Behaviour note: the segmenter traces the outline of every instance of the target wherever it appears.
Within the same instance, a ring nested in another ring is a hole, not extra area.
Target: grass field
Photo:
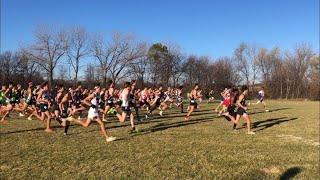
[[[46,134],[43,130],[43,125],[36,121],[30,121],[19,118],[9,119],[9,123],[0,127],[1,140],[0,169],[0,179],[94,179],[98,178],[109,179],[284,179],[293,177],[299,179],[319,179],[319,102],[301,101],[268,101],[270,112],[264,113],[262,106],[250,107],[249,110],[256,135],[247,135],[245,129],[239,126],[239,130],[233,131],[230,123],[223,118],[219,117],[210,110],[215,104],[203,104],[200,109],[194,114],[189,122],[182,121],[184,115],[175,110],[170,113],[164,113],[164,118],[156,117],[148,122],[141,123],[137,126],[142,132],[134,135],[129,134],[130,127],[128,122],[122,124],[116,122],[106,123],[107,130],[112,135],[121,139],[111,143],[105,143],[104,138],[100,135],[98,126],[94,123],[87,129],[77,126],[71,126],[70,135],[64,136],[62,128],[56,128],[54,133]]]

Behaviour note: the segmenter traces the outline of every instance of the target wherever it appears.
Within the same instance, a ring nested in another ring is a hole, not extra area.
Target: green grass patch
[[[303,101],[278,101],[267,101],[270,111],[265,113],[261,106],[250,107],[249,110],[256,135],[247,135],[245,127],[236,131],[232,131],[232,125],[222,117],[218,117],[211,109],[217,104],[202,104],[200,109],[193,114],[189,122],[182,121],[185,114],[181,114],[177,109],[167,111],[162,118],[157,116],[153,119],[137,125],[141,132],[134,135],[129,134],[130,127],[129,122],[119,123],[114,120],[106,124],[107,132],[121,139],[111,143],[105,143],[104,138],[100,135],[98,126],[94,124],[87,128],[76,126],[70,127],[69,135],[63,137],[63,129],[58,127],[57,123],[53,123],[56,127],[54,133],[48,134],[43,131],[44,125],[35,120],[29,121],[23,118],[18,118],[14,113],[6,125],[0,125],[0,179],[94,179],[98,178],[119,179],[268,179],[284,179],[292,177],[300,179],[319,179],[319,102]]]

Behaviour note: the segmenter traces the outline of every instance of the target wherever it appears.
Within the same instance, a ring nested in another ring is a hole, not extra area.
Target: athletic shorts
[[[41,102],[40,107],[40,112],[47,112],[48,110],[48,104],[42,104]]]
[[[67,111],[63,110],[60,115],[61,118],[67,118],[68,116],[68,115]]]
[[[239,107],[237,111],[237,114],[243,116],[241,115],[247,114],[246,110],[242,109],[244,108]]]
[[[114,98],[110,98],[106,101],[107,103],[106,102],[107,106],[113,107],[114,106],[113,99]]]
[[[178,104],[182,103],[182,98],[181,97],[177,97],[176,102]]]
[[[123,106],[121,107],[123,112],[130,113],[131,111],[131,110],[130,106]]]
[[[158,99],[155,104],[157,108],[158,107],[161,105],[161,101],[162,100]]]
[[[122,104],[122,100],[118,100],[117,103],[118,106],[121,106]]]
[[[77,109],[81,107],[81,102],[79,103],[74,103],[73,106],[74,107]]]
[[[36,104],[36,101],[33,99],[27,99],[26,103],[27,101],[27,105],[31,106]]]
[[[102,100],[99,104],[99,108],[104,109],[105,107],[105,102],[103,101]]]
[[[91,106],[88,112],[88,119],[94,120],[92,119],[99,117],[98,111],[97,108],[93,108]]]
[[[261,102],[263,102],[265,100],[262,98],[258,100]]]
[[[12,107],[15,107],[16,103],[15,101],[11,101],[8,103],[12,105]]]
[[[229,107],[228,105],[227,111],[229,114],[230,115],[234,117],[236,117],[237,114],[236,107],[235,105],[230,105]]]
[[[140,100],[140,107],[144,106],[145,105],[150,106],[150,105],[146,100],[142,100],[141,102]]]
[[[198,107],[196,106],[198,105],[196,101],[196,100],[190,100],[190,106]]]

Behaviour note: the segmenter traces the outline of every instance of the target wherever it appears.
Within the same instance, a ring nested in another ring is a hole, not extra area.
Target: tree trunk
[[[107,72],[104,72],[103,77],[102,85],[105,86],[106,86],[107,78]]]
[[[53,69],[50,69],[48,76],[50,77],[48,77],[49,89],[53,88]]]
[[[75,71],[74,85],[77,86],[78,84],[78,71]]]

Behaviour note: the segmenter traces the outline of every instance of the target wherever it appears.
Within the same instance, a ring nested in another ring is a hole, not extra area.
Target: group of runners
[[[92,121],[96,121],[107,142],[115,141],[117,139],[107,133],[104,123],[109,119],[108,116],[115,116],[120,122],[124,122],[129,116],[131,127],[130,133],[137,133],[136,125],[136,121],[149,120],[157,109],[159,116],[163,116],[165,111],[174,107],[178,108],[184,114],[183,93],[183,85],[172,89],[171,87],[165,88],[161,86],[155,87],[146,87],[140,90],[136,86],[136,80],[124,83],[123,87],[119,89],[115,88],[114,82],[110,81],[105,89],[98,85],[91,89],[87,89],[79,85],[76,87],[67,89],[62,85],[57,85],[50,91],[47,81],[39,85],[35,86],[29,81],[27,89],[23,89],[20,85],[9,84],[8,86],[2,85],[0,92],[0,124],[6,124],[11,112],[16,111],[21,117],[25,117],[29,120],[37,119],[45,124],[45,132],[52,132],[51,121],[56,120],[64,129],[64,134],[67,135],[70,124],[74,123],[88,128]],[[248,134],[255,134],[251,129],[251,121],[247,111],[246,97],[248,93],[248,86],[242,86],[240,90],[237,88],[226,88],[220,94],[222,98],[220,103],[213,111],[224,117],[232,123],[235,130],[241,117],[246,121]],[[196,83],[190,93],[187,93],[187,99],[189,103],[186,114],[182,120],[189,121],[192,114],[199,106],[202,101],[202,91]],[[259,92],[258,102],[253,104],[263,103],[266,111],[266,105],[264,101],[264,91],[263,87]],[[209,92],[208,103],[214,100],[213,90]],[[86,112],[88,118],[82,118]],[[144,111],[144,115],[140,114]]]

